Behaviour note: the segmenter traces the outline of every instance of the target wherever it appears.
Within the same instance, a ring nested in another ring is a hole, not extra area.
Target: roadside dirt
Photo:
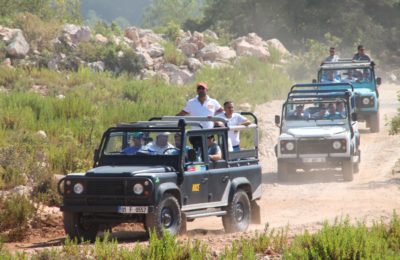
[[[313,231],[319,229],[325,221],[333,222],[337,218],[349,217],[353,221],[364,221],[368,223],[375,221],[388,221],[395,210],[400,214],[400,173],[393,169],[400,156],[400,136],[389,136],[387,123],[395,115],[399,106],[397,96],[400,86],[391,84],[385,84],[380,87],[381,117],[381,132],[371,134],[364,124],[360,124],[361,134],[361,146],[362,156],[360,170],[352,182],[343,182],[340,173],[332,172],[323,172],[298,175],[292,183],[281,183],[277,182],[276,160],[273,150],[278,134],[278,128],[274,126],[274,115],[280,114],[282,101],[277,101],[257,106],[255,112],[259,119],[262,138],[262,143],[260,147],[261,162],[263,167],[263,195],[259,203],[262,210],[262,225],[251,225],[249,232],[242,234],[224,234],[221,218],[210,218],[198,219],[187,224],[188,234],[179,239],[198,239],[208,243],[209,247],[217,253],[237,239],[243,236],[251,236],[253,230],[263,231],[267,224],[272,228],[283,228],[288,226],[291,234],[299,233],[306,229]],[[65,238],[62,229],[62,222],[60,225],[41,232],[32,231],[26,242],[6,244],[6,248],[13,250],[35,251],[51,246],[61,245]],[[111,236],[118,238],[121,243],[129,247],[140,241],[146,241],[146,236],[140,227],[135,226],[130,229],[140,232],[115,232]]]

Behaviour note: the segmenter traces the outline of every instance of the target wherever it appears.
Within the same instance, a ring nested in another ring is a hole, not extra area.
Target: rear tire
[[[242,232],[246,231],[251,221],[251,208],[249,199],[246,192],[240,189],[235,192],[232,199],[227,208],[227,214],[222,217],[223,225],[226,233],[238,232]]]
[[[99,225],[95,224],[91,224],[85,223],[83,221],[82,213],[70,212],[63,212],[64,223],[64,227],[65,233],[71,238],[69,239],[75,240],[75,238],[79,242],[87,241],[94,242],[96,238],[96,236],[99,230]]]
[[[353,164],[352,159],[348,161],[343,161],[342,164],[342,170],[344,181],[348,182],[353,180]]]
[[[380,121],[379,123],[380,118],[379,111],[378,112],[370,116],[369,120],[370,132],[375,133],[379,132],[380,130]]]

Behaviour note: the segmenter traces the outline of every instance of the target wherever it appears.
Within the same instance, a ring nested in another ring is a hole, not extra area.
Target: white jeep
[[[276,153],[278,165],[278,181],[290,181],[290,174],[295,174],[297,169],[304,169],[302,170],[333,168],[341,167],[344,181],[353,181],[353,172],[358,172],[361,152],[359,148],[360,138],[356,116],[352,107],[352,92],[345,90],[336,90],[330,93],[326,91],[314,90],[294,90],[289,93],[288,98],[283,105],[281,117],[277,115],[275,117],[275,123],[280,129],[280,134],[276,148]]]

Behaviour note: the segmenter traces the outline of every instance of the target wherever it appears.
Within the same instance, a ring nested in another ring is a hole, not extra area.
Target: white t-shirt
[[[207,96],[207,97],[203,104],[202,105],[198,99],[198,96],[187,101],[186,105],[183,110],[188,113],[192,116],[204,116],[202,117],[214,116],[216,111],[218,111],[221,107],[221,106],[218,101]],[[206,121],[208,122],[200,122],[204,129],[209,128],[213,128],[215,124],[211,121]]]
[[[163,154],[166,149],[170,148],[174,148],[174,146],[168,143],[166,146],[162,147],[159,146],[154,142],[147,144],[144,150],[147,150],[156,154]]]
[[[227,118],[224,112],[220,114],[217,115],[217,116],[227,120],[228,121],[227,125],[230,127],[231,126],[237,126],[247,121],[247,118],[246,118],[238,113],[233,113],[231,118]],[[240,144],[240,140],[239,131],[230,130],[228,133],[228,136],[231,141],[232,145],[232,146],[236,146]]]

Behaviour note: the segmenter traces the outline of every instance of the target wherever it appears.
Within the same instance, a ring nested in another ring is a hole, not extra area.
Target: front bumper
[[[71,205],[62,205],[61,207],[60,205],[60,210],[66,212],[88,213],[112,213],[123,214],[118,212],[118,206],[91,206]],[[153,213],[154,211],[154,206],[147,206],[148,208],[148,213]]]
[[[308,168],[327,168],[341,166],[341,164],[345,161],[350,161],[353,159],[349,157],[336,157],[312,156],[314,157],[310,157],[282,158],[278,158],[278,163],[282,163],[295,165],[299,167],[299,168],[303,167]],[[318,161],[317,159],[321,159],[319,158],[323,158],[323,162]],[[309,163],[304,161],[309,160]],[[314,161],[308,159],[315,159]]]

